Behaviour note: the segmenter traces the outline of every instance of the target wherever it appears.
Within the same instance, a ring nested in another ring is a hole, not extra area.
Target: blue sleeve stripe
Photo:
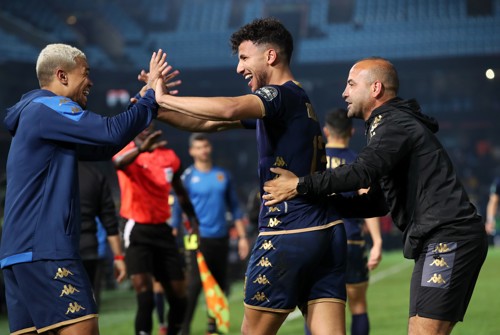
[[[76,103],[70,99],[65,97],[59,96],[52,96],[48,97],[40,97],[33,100],[34,102],[43,104],[63,116],[77,122],[80,120],[84,113],[81,107]]]
[[[26,252],[24,253],[16,254],[5,258],[0,261],[0,267],[3,268],[10,265],[21,263],[31,262],[33,258],[32,252]]]

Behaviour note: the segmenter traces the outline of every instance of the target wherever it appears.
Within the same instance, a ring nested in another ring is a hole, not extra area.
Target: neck
[[[349,145],[350,138],[333,137],[329,137],[328,136],[326,145],[327,147],[338,148],[347,148]]]
[[[197,170],[204,172],[210,171],[212,168],[212,164],[211,160],[205,161],[199,161],[199,160],[194,162],[194,165]]]

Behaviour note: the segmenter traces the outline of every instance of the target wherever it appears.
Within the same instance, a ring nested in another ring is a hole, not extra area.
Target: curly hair
[[[237,31],[232,34],[230,39],[232,51],[236,54],[241,43],[245,41],[252,41],[255,45],[266,44],[271,44],[278,47],[278,52],[290,63],[293,51],[293,39],[290,33],[279,20],[272,18],[264,18],[262,19],[256,19],[250,23],[242,27]]]

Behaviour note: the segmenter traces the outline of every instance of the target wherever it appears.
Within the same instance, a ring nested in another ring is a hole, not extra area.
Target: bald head
[[[379,57],[372,57],[359,60],[354,66],[365,69],[366,71],[366,78],[369,82],[371,84],[376,81],[380,81],[387,92],[386,93],[395,97],[398,93],[399,87],[399,80],[397,72],[393,64],[387,60],[383,58]]]
[[[360,118],[367,120],[373,110],[396,96],[399,88],[399,82],[397,72],[394,66],[387,60],[377,57],[362,59],[353,65],[349,73],[346,87],[342,95],[347,104],[348,116]]]

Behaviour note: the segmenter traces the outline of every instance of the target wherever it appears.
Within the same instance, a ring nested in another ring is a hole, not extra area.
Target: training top
[[[403,232],[403,253],[406,258],[416,259],[426,244],[444,240],[456,241],[485,238],[484,224],[474,205],[470,201],[465,189],[457,176],[447,152],[434,134],[439,128],[437,121],[421,112],[420,107],[414,99],[406,100],[396,97],[373,110],[366,123],[367,146],[360,151],[356,159],[352,164],[340,166],[334,169],[304,177],[307,194],[324,197],[332,193],[356,190],[370,187],[378,183],[384,195],[394,223]]]
[[[330,147],[327,145],[325,149],[326,153],[327,165],[327,169],[333,169],[341,165],[348,164],[352,163],[356,158],[357,154],[352,150],[348,148]],[[348,241],[349,240],[357,240],[355,241],[363,240],[362,227],[364,220],[357,218],[347,218],[343,217],[342,219],[344,223],[345,228]],[[353,197],[357,195],[357,191],[352,191],[350,192],[342,192],[341,195],[347,197]]]
[[[311,103],[305,91],[295,81],[289,81],[282,85],[273,85],[262,87],[253,93],[260,98],[264,107],[264,115],[262,119],[241,122],[247,128],[256,127],[259,163],[259,174],[261,191],[263,195],[263,183],[276,177],[270,170],[271,167],[282,167],[300,176],[325,169],[325,158],[324,143],[319,123]],[[290,200],[268,207],[262,204],[259,216],[259,231],[279,231],[317,227],[341,219],[334,213],[330,216],[326,210],[326,205],[323,199],[312,199],[300,196]]]
[[[132,219],[137,223],[148,224],[165,224],[171,215],[171,209],[169,203],[169,195],[174,174],[180,170],[181,164],[180,160],[173,150],[164,147],[160,147],[151,152],[144,152],[138,155],[133,162],[122,169],[117,170],[118,179],[121,193],[121,198],[120,215],[125,218]],[[132,141],[116,155],[113,160],[131,150],[136,150],[136,144]]]
[[[71,259],[80,258],[78,253],[80,232],[80,209],[77,160],[105,160],[109,158],[147,126],[156,115],[157,105],[154,99],[154,91],[148,90],[145,96],[128,110],[114,117],[105,117],[83,109],[75,102],[66,97],[58,96],[48,90],[38,89],[26,93],[17,104],[7,110],[5,124],[13,137],[7,160],[7,184],[3,233],[0,249],[0,266],[4,267],[13,264],[40,260]]]
[[[199,221],[199,225],[200,237],[207,238],[219,238],[228,236],[228,226],[226,216],[226,212],[230,211],[233,220],[237,220],[243,217],[239,204],[236,192],[230,175],[225,169],[215,166],[209,171],[200,171],[193,164],[183,172],[182,178],[185,188],[193,205]]]

